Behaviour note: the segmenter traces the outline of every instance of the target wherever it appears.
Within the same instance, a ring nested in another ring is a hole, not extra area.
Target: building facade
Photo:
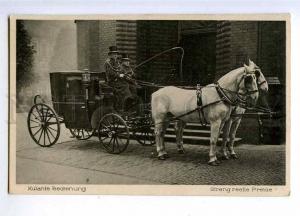
[[[87,68],[91,70],[103,71],[103,65],[106,58],[109,46],[113,45],[117,45],[120,51],[128,53],[130,56],[134,65],[139,63],[159,53],[172,47],[179,46],[183,47],[185,51],[183,66],[183,77],[180,78],[182,82],[194,84],[199,81],[202,84],[207,84],[218,78],[230,70],[242,66],[249,58],[256,62],[267,77],[274,77],[278,78],[279,82],[283,83],[285,79],[285,22],[255,21],[160,21],[138,20],[117,20],[95,21],[84,21],[76,20],[77,27],[78,67],[80,69]],[[161,56],[138,70],[144,78],[154,81],[165,82],[172,76],[178,80],[178,70],[179,58],[178,53],[172,53]]]

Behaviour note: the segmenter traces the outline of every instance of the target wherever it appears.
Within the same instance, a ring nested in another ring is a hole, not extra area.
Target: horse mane
[[[241,67],[236,69],[235,69],[227,73],[221,77],[218,81],[219,84],[224,88],[226,88],[233,91],[235,91],[238,90],[233,88],[238,88],[238,82],[237,82],[240,78],[245,72],[245,67]]]

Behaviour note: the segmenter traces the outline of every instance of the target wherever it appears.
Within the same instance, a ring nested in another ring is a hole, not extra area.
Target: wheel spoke
[[[126,145],[122,142],[124,141],[118,137],[117,136],[117,140],[118,138],[121,144],[121,146],[122,146]]]
[[[32,119],[29,120],[38,124],[42,123],[40,122],[38,122]]]
[[[55,139],[55,137],[52,133],[48,128],[45,129],[51,134],[54,139]]]
[[[35,107],[35,108],[41,119],[39,120],[43,121],[43,117],[38,108],[38,106]]]
[[[47,118],[46,123],[50,122],[51,124],[50,120],[53,118],[52,114],[50,114],[48,120]]]
[[[106,119],[105,119],[108,127],[109,127],[110,130],[112,130],[111,124],[110,121],[109,121]]]
[[[46,111],[45,120],[44,118],[45,122],[49,122],[47,121],[48,115],[48,113],[49,109],[47,107],[47,113]]]
[[[120,152],[121,152],[120,147],[118,140],[118,137],[116,137],[116,144],[118,145],[116,145],[119,151]]]
[[[43,132],[44,140],[44,146],[46,144],[45,141],[45,128],[44,130],[44,134]]]
[[[58,131],[56,130],[51,127],[50,126],[49,124],[48,127],[48,128],[56,132]]]
[[[40,135],[40,136],[38,140],[38,143],[40,143],[40,140],[44,130],[43,127]]]
[[[33,135],[34,137],[42,128],[41,126],[40,129],[36,131]]]
[[[116,119],[115,117],[114,126],[115,131],[117,131],[119,127],[120,123],[119,119]]]
[[[116,137],[113,137],[112,150],[113,153],[114,151],[116,139]]]
[[[44,116],[42,108],[43,110],[43,106],[41,104],[41,110],[38,111],[40,112],[42,119],[43,122],[44,120]]]
[[[111,142],[113,139],[113,138],[112,136],[108,144],[104,144],[103,142],[104,146],[105,146],[111,150],[111,145],[110,147]]]
[[[102,125],[103,126],[108,130],[110,130],[103,122]]]
[[[33,116],[34,114],[35,119],[40,120],[38,121],[42,120],[32,112]]]
[[[46,132],[49,143],[50,145],[51,141],[51,140],[48,133],[47,129],[46,127],[45,132]]]

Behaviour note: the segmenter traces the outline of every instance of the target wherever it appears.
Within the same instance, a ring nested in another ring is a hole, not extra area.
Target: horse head
[[[244,91],[244,96],[245,94],[247,106],[255,106],[259,95],[257,81],[257,77],[258,73],[256,71],[257,66],[256,66],[254,62],[249,59],[249,65],[244,64],[245,72],[244,77],[243,75],[243,87],[240,89]],[[241,83],[242,85],[242,82],[240,82]]]

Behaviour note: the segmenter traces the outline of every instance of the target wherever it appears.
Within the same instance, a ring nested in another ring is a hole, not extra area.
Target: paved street
[[[176,147],[173,143],[167,143],[166,146],[171,158],[165,161],[160,161],[153,157],[151,153],[155,151],[155,147],[146,147],[139,145],[136,141],[131,141],[127,150],[123,153],[119,155],[113,155],[106,152],[100,145],[96,137],[94,137],[87,141],[78,141],[70,137],[68,130],[63,127],[62,133],[58,143],[48,148],[43,148],[36,145],[31,139],[28,132],[26,122],[27,113],[20,113],[17,117],[17,183],[22,184],[36,183],[59,184],[171,184],[210,184],[275,185],[280,185],[285,184],[285,146],[280,146],[268,145],[262,146],[241,144],[236,150],[240,157],[240,160],[234,160],[224,161],[219,167],[212,167],[207,165],[208,153],[208,146],[198,145],[185,145],[186,155],[177,154]]]

